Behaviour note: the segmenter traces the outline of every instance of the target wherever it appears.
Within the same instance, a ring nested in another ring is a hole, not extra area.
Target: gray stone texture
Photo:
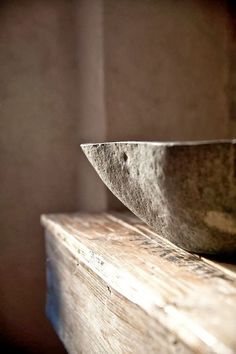
[[[236,169],[235,165],[236,153],[236,140],[232,142],[218,142],[191,144],[143,142],[137,143],[131,142],[96,144],[92,145],[88,144],[82,145],[83,150],[91,163],[103,181],[114,194],[132,211],[155,230],[157,234],[166,238],[181,247],[187,250],[200,253],[230,253],[236,251]]]

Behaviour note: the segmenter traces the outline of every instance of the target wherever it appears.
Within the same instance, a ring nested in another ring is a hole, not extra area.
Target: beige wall
[[[228,136],[228,122],[229,110],[227,93],[229,53],[229,22],[226,8],[220,2],[187,0],[178,1],[168,0],[163,1],[123,0],[111,0],[105,2],[104,18],[105,78],[106,104],[108,125],[108,139],[159,140],[182,140],[224,138]]]
[[[1,3],[0,12],[0,140],[0,227],[1,233],[0,260],[0,297],[2,333],[6,334],[19,345],[28,346],[37,353],[59,353],[61,346],[44,316],[45,286],[44,266],[45,260],[42,230],[39,224],[39,215],[44,212],[65,211],[75,210],[76,206],[76,158],[78,146],[76,134],[75,91],[74,81],[75,67],[72,22],[71,18],[72,14],[70,1],[13,1]]]
[[[0,279],[1,283],[0,300],[0,325],[11,340],[29,347],[38,353],[60,352],[60,347],[44,315],[45,288],[43,235],[39,223],[39,215],[46,212],[73,211],[77,209],[98,210],[120,206],[102,184],[79,150],[79,143],[92,141],[142,139],[152,140],[161,139],[191,139],[224,138],[231,134],[229,125],[231,92],[229,88],[231,44],[230,20],[223,2],[188,0],[177,1],[163,0],[73,0],[25,1],[1,1],[0,10],[0,179],[0,259]]]

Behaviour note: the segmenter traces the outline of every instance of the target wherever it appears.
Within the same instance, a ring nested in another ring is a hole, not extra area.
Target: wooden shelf
[[[60,338],[70,353],[211,353],[236,353],[236,266],[213,261],[184,251],[158,236],[136,217],[128,213],[114,213],[86,214],[42,215],[42,223],[45,227],[47,255],[47,283],[48,287],[47,304],[47,314]]]

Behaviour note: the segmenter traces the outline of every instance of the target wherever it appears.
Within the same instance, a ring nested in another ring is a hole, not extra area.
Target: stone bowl
[[[232,253],[236,251],[236,140],[222,140],[218,141],[182,142],[118,142],[91,144],[82,144],[81,146],[85,154],[107,187],[135,214],[152,228],[156,233],[172,242],[178,246],[189,251],[205,254]]]

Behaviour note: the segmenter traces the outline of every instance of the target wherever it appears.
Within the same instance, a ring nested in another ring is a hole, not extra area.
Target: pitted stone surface
[[[202,253],[226,253],[236,251],[236,173],[235,156],[236,141],[216,141],[212,142],[188,143],[123,142],[96,144],[83,144],[82,148],[91,163],[103,181],[108,187],[128,208],[149,225],[160,235],[181,247],[190,251]]]

